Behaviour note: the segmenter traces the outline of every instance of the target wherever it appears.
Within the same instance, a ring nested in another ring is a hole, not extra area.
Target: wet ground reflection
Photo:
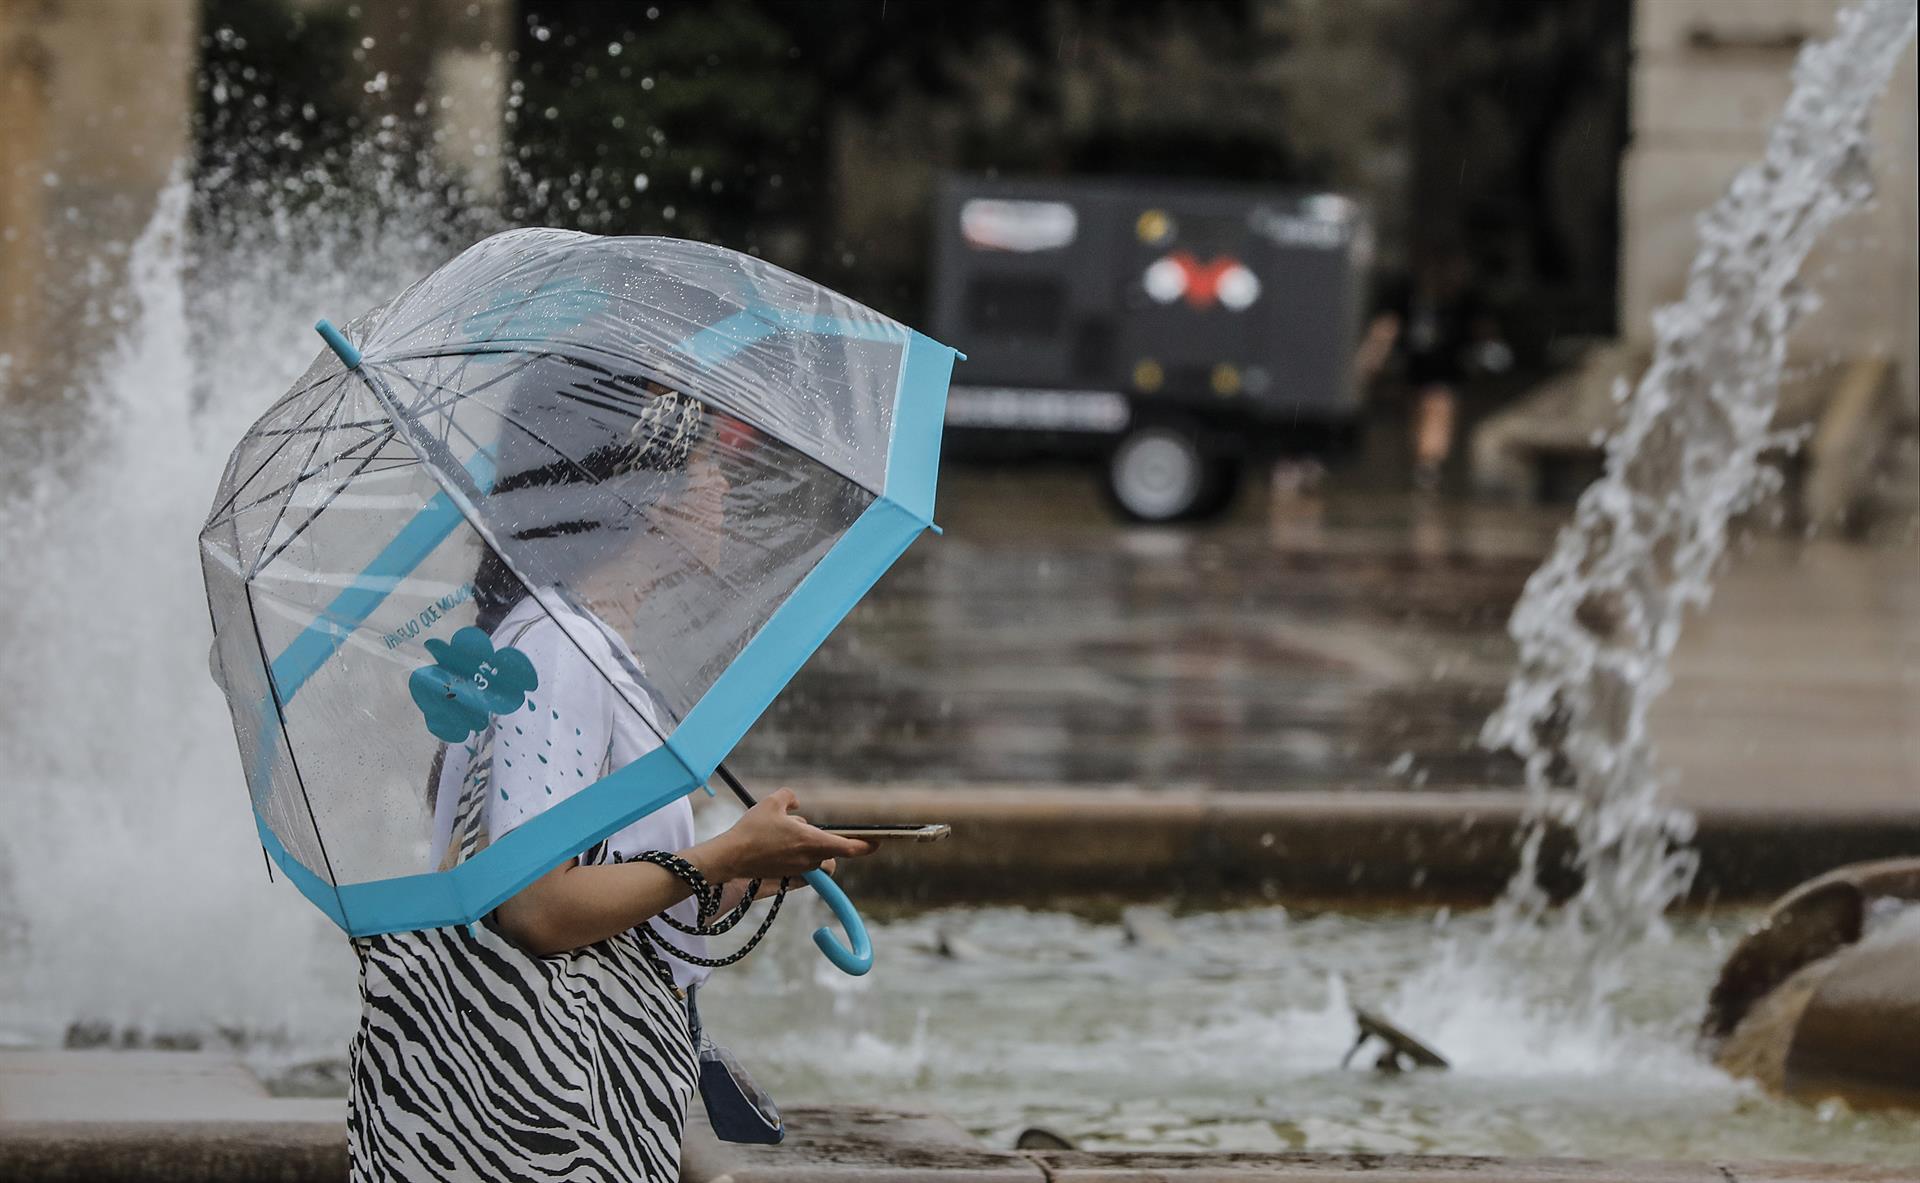
[[[1417,503],[1404,496],[1334,495],[1276,503],[1252,494],[1228,522],[1182,528],[1121,525],[1106,512],[1085,473],[955,470],[943,475],[939,516],[947,535],[918,542],[811,662],[742,747],[739,766],[766,775],[851,781],[1120,783],[1260,788],[1478,787],[1519,783],[1511,762],[1480,750],[1474,738],[1511,665],[1504,618],[1559,523],[1558,513]]]

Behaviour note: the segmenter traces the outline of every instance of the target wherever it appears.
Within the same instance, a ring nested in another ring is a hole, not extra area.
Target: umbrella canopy
[[[229,700],[261,840],[277,866],[341,928],[354,935],[472,922],[563,860],[701,785],[817,645],[921,530],[930,526],[951,350],[846,298],[757,259],[705,244],[658,238],[607,238],[541,228],[490,237],[342,332],[320,325],[331,346],[246,434],[233,452],[199,541],[215,634],[212,667]],[[497,718],[542,706],[538,670],[491,630],[530,602],[558,624],[662,743],[651,754],[602,776],[598,753],[533,753],[568,790],[563,799],[456,866],[444,859],[447,813],[431,787],[451,747],[474,742]]]

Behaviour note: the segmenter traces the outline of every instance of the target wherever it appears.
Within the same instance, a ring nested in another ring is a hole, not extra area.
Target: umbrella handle
[[[873,952],[864,922],[844,891],[822,869],[806,872],[803,878],[828,906],[846,933],[848,944],[842,945],[830,927],[823,926],[815,931],[813,941],[830,963],[850,976],[862,976],[872,969]],[[716,772],[747,808],[755,807],[756,799],[723,763],[716,767]]]
[[[829,962],[849,976],[865,975],[873,966],[873,952],[864,922],[846,894],[824,871],[814,870],[805,874],[804,879],[826,903],[846,933],[848,945],[841,945],[831,927],[823,926],[815,931],[813,941]]]

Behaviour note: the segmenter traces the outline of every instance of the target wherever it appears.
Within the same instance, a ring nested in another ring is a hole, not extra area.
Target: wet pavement
[[[857,782],[1118,784],[1274,789],[1477,788],[1517,784],[1513,762],[1480,749],[1474,736],[1502,690],[1512,651],[1503,631],[1507,613],[1560,521],[1560,512],[1423,504],[1404,495],[1352,495],[1274,503],[1258,492],[1246,494],[1230,520],[1202,526],[1156,527],[1121,524],[1102,505],[1091,474],[1072,470],[1013,474],[962,468],[944,473],[939,514],[946,536],[921,540],[833,636],[742,746],[738,766],[765,776]]]
[[[1689,623],[1672,660],[1672,686],[1655,707],[1650,726],[1673,796],[1693,808],[1810,801],[1884,810],[1920,809],[1920,549],[1912,538],[1869,546],[1832,539],[1759,538],[1732,559],[1707,610]]]
[[[938,506],[945,537],[921,539],[836,632],[742,745],[736,766],[759,777],[846,784],[1113,785],[1288,791],[1517,789],[1517,762],[1478,744],[1479,727],[1502,695],[1513,657],[1506,616],[1567,512],[1344,490],[1278,499],[1251,488],[1224,522],[1159,528],[1121,523],[1105,508],[1089,471],[1010,471],[949,466]],[[1870,543],[1740,530],[1710,606],[1689,619],[1651,723],[1673,799],[1690,806],[1920,807],[1920,546],[1912,535]]]

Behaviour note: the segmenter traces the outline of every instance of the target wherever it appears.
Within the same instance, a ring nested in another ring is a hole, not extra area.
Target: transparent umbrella
[[[558,863],[703,784],[790,677],[930,520],[952,350],[844,297],[752,257],[696,242],[517,229],[485,240],[344,330],[317,325],[329,348],[243,437],[229,461],[200,540],[214,631],[212,670],[228,696],[262,844],[291,881],[346,932],[357,935],[472,922]],[[509,604],[550,616],[660,743],[627,767],[603,770],[589,753],[534,753],[561,800],[468,858],[448,857],[453,804],[434,788],[442,764],[518,711],[542,709],[538,669],[492,631]],[[815,937],[840,968],[862,973],[872,960],[858,916],[829,879],[813,876],[851,942]]]

